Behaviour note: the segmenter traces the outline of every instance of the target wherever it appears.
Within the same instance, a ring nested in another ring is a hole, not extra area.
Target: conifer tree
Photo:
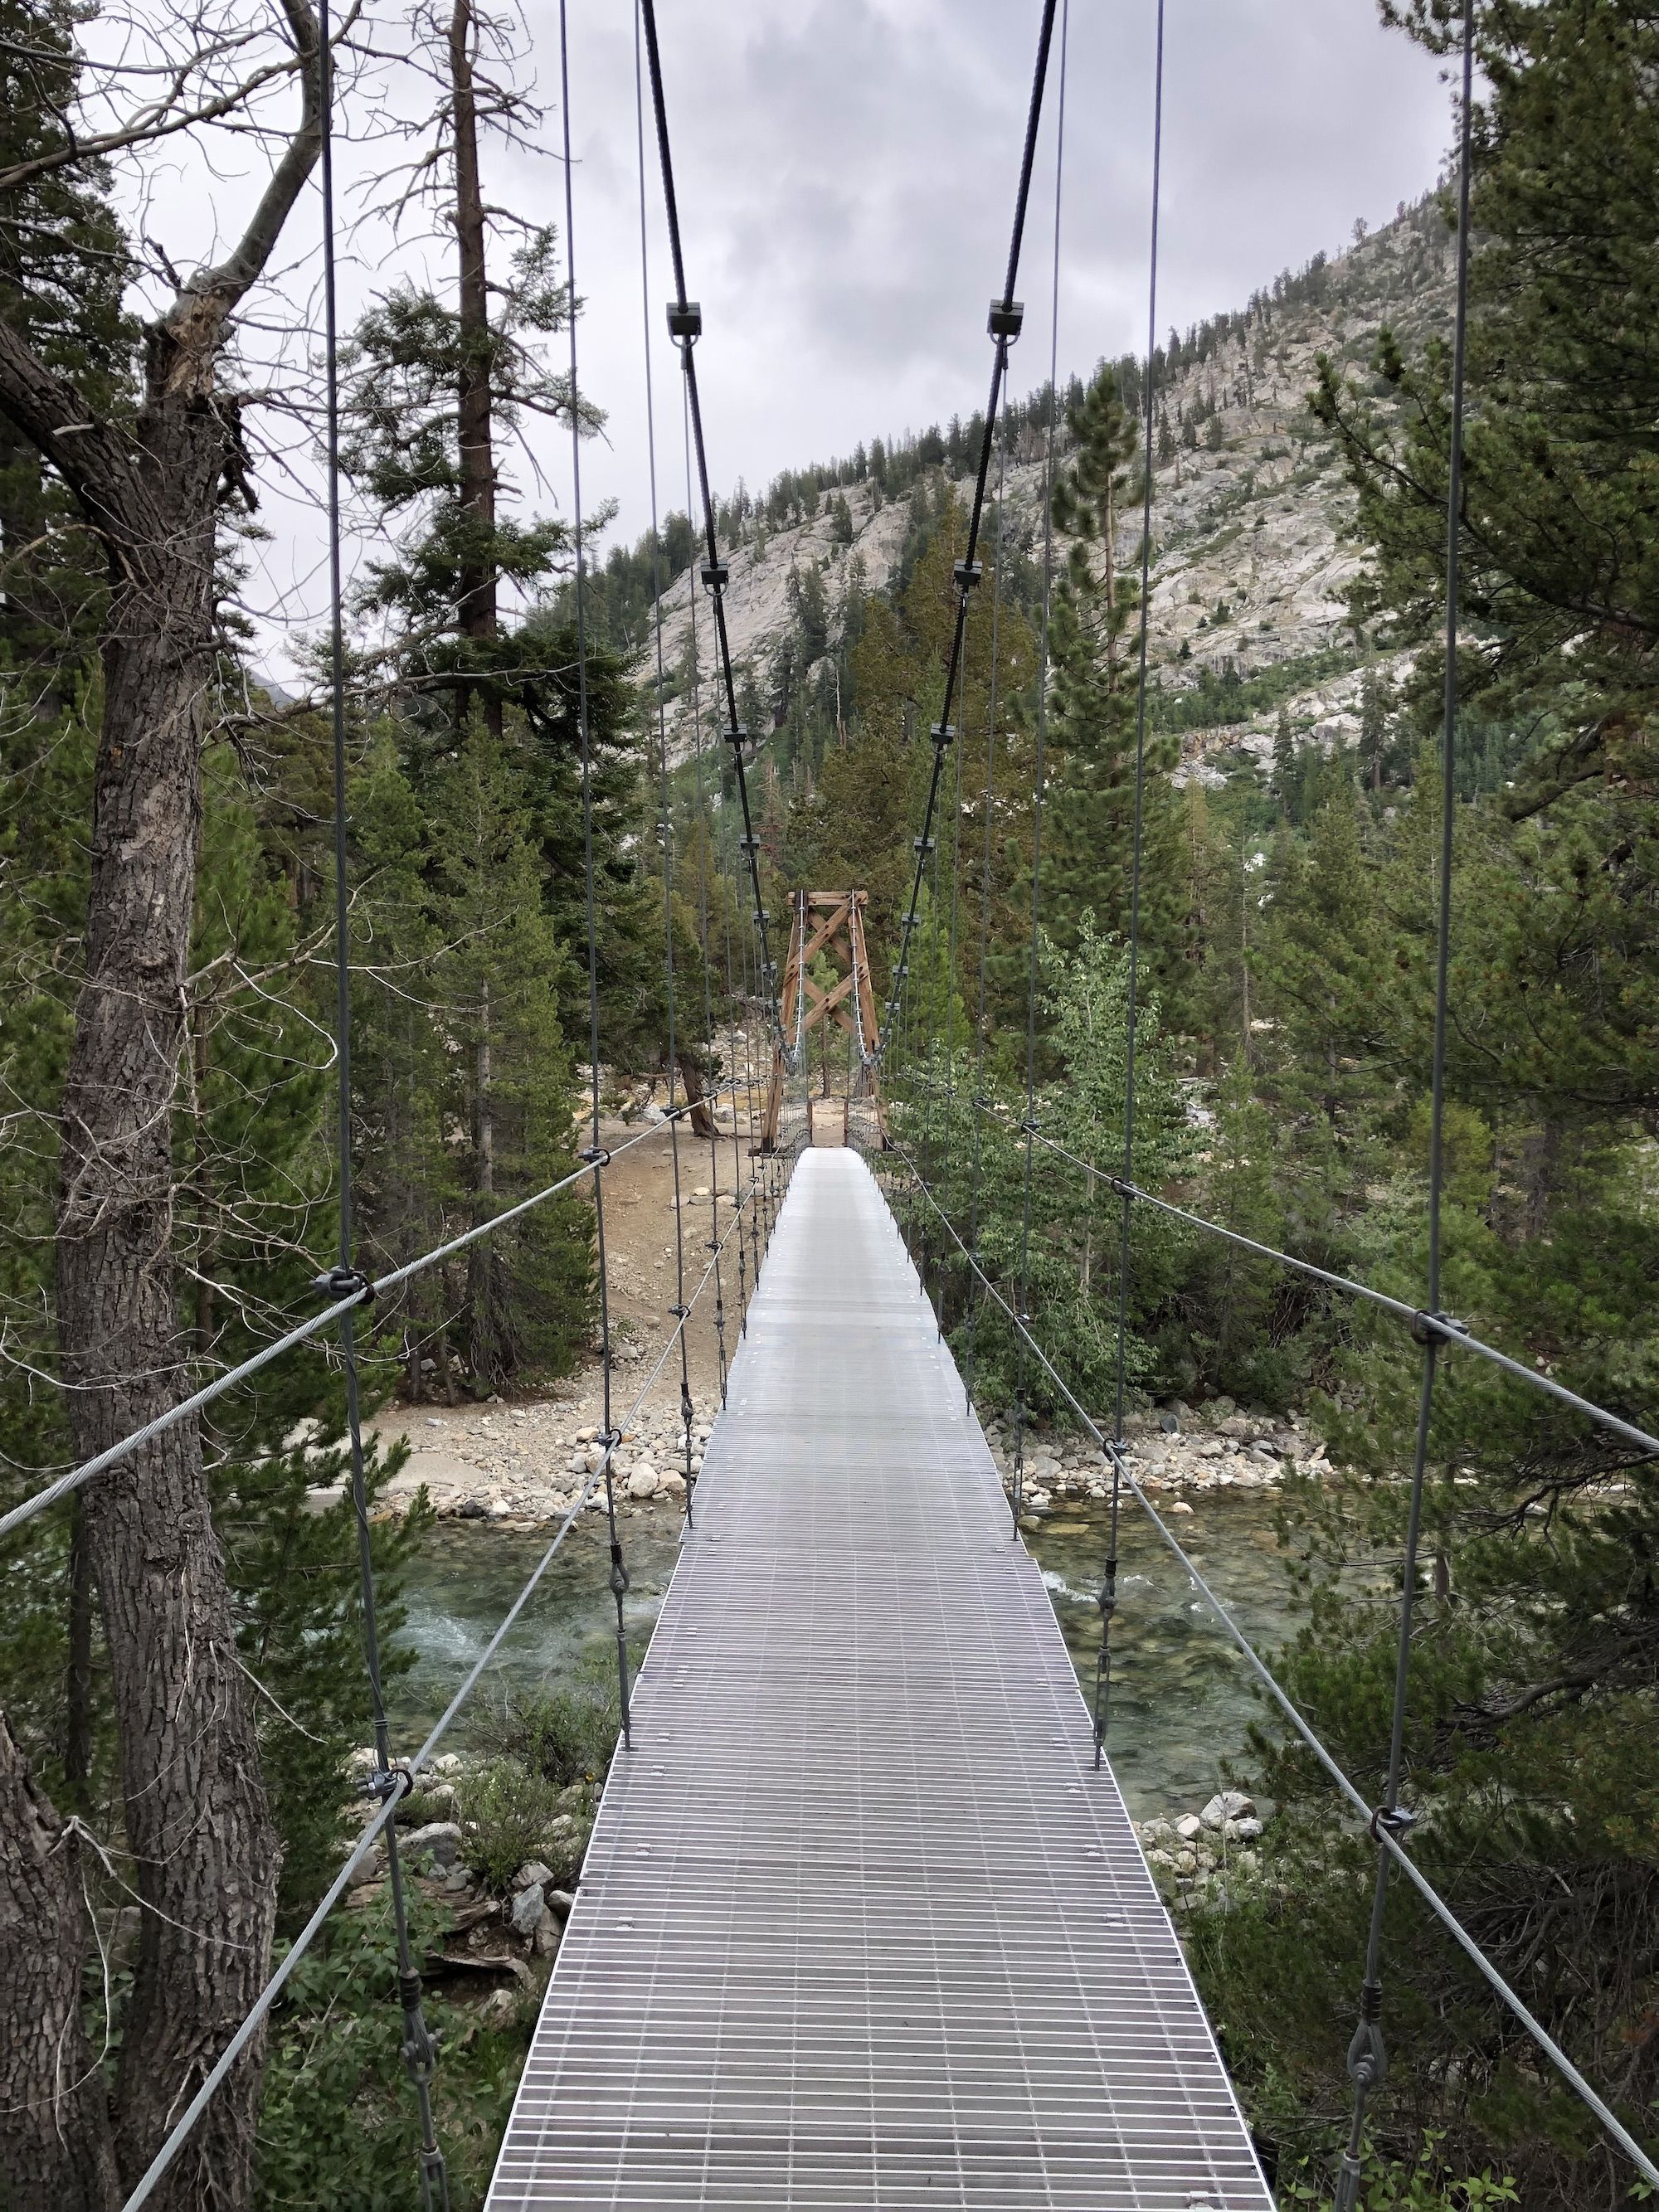
[[[1067,413],[1073,455],[1055,479],[1054,523],[1070,539],[1051,617],[1050,733],[1060,763],[1044,823],[1042,910],[1054,940],[1064,948],[1080,942],[1087,914],[1100,931],[1126,938],[1129,928],[1135,794],[1136,662],[1133,644],[1139,612],[1139,570],[1121,563],[1119,543],[1138,443],[1137,428],[1121,404],[1113,369],[1103,367]],[[1177,757],[1175,739],[1148,727],[1145,754],[1139,932],[1147,971],[1168,990],[1183,980],[1185,922],[1178,809],[1169,778]]]

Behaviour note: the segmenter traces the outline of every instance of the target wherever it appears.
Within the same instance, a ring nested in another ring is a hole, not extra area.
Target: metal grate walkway
[[[1037,1569],[1014,1540],[993,1462],[882,1197],[854,1152],[817,1151],[798,1164],[696,1496],[696,1532],[687,1538],[637,1689],[635,1751],[616,1759],[488,2202],[489,2207],[1044,2208],[1045,2212],[1271,2207],[1205,2016],[1109,1772],[1094,1772],[1090,1721]]]

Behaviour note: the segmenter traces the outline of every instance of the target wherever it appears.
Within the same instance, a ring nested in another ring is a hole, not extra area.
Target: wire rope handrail
[[[345,1294],[202,1388],[0,1516],[0,1539],[252,1376],[325,1330],[333,1322],[471,1245],[588,1178],[595,1170],[591,1162],[422,1255],[372,1279],[358,1275]],[[597,1165],[602,1170],[637,1145],[661,1133],[672,1120],[692,1111],[687,1103],[664,1115],[662,1121],[606,1149]],[[705,1095],[708,1103],[737,1086],[735,1079]],[[333,1274],[318,1279],[320,1287],[334,1287],[339,1278]]]
[[[300,1960],[310,1947],[421,1771],[426,1767],[602,1481],[607,1479],[617,1449],[672,1355],[703,1291],[715,1274],[720,1249],[741,1229],[744,1210],[755,1200],[758,1179],[751,1175],[749,1188],[737,1202],[699,1282],[619,1427],[607,1437],[599,1466],[589,1471],[586,1483],[492,1636],[416,1753],[391,1769],[386,1797],[238,2029],[171,2130],[151,2163],[122,2207],[122,2212],[139,2212],[165,2175],[207,2106],[270,2010]]]
[[[1314,1730],[1164,1521],[1133,1473],[1122,1447],[1092,1419],[1026,1323],[969,1250],[904,1147],[894,1139],[890,1146],[982,1285],[1099,1449],[1115,1465],[1156,1529],[1297,1734],[1367,1828],[1570,2087],[1650,2183],[1659,2188],[1659,2165],[1626,2129],[1489,1960],[1419,1869]]]
[[[1131,1201],[1145,1206],[1376,1308],[1405,1322],[1416,1336],[1433,1333],[1445,1349],[1468,1351],[1550,1396],[1646,1453],[1659,1455],[1659,1437],[1475,1335],[1462,1322],[1443,1313],[1431,1313],[1356,1279],[1259,1241],[1164,1198],[1074,1152],[1037,1129],[1035,1142]],[[974,1101],[976,1112],[1018,1133],[994,1106],[983,1100]]]

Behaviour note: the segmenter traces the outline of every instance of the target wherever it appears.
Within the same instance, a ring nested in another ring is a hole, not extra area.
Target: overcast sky
[[[985,307],[1000,286],[1039,12],[1037,0],[661,0],[663,58],[689,276],[706,320],[700,362],[711,468],[718,489],[749,482],[981,404],[989,375]],[[1376,0],[1169,0],[1159,331],[1243,302],[1280,269],[1346,243],[1356,216],[1376,226],[1433,181],[1449,133],[1448,91],[1433,61],[1376,21]],[[585,495],[618,500],[617,531],[632,538],[647,523],[633,10],[629,0],[572,0],[570,66],[583,386],[610,418],[583,460]],[[1152,0],[1073,0],[1067,69],[1059,350],[1062,374],[1144,343],[1151,150]],[[490,158],[493,198],[562,225],[556,0],[526,0],[547,157],[499,149]],[[1024,392],[1046,374],[1058,69],[1053,70],[1019,289],[1030,310],[1013,383]],[[670,281],[655,152],[647,127],[651,335],[657,380],[663,507],[684,503],[677,375],[662,318]],[[271,588],[315,572],[313,520],[279,497],[266,512],[277,539],[264,557]],[[568,506],[568,458],[550,440],[537,504]],[[348,292],[386,279],[385,265],[347,276]]]

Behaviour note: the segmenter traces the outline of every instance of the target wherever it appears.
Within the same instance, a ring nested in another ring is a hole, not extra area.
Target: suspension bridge
[[[1037,1569],[1012,1527],[1000,1480],[887,1204],[855,1150],[806,1152],[796,1169],[698,1486],[696,1511],[632,1699],[633,1751],[614,1763],[499,2162],[489,2206],[911,2206],[1255,2208],[1271,2203],[1206,2019],[1108,1765],[1095,1765],[1091,1719]]]
[[[1115,1529],[1121,1500],[1145,1509],[1253,1671],[1376,1845],[1371,1924],[1349,2056],[1352,2117],[1337,2202],[1354,2212],[1368,2100],[1382,2083],[1382,1905],[1391,1879],[1418,1897],[1569,2089],[1649,2185],[1659,2166],[1498,1971],[1413,1862],[1400,1795],[1425,1442],[1437,1368],[1449,1356],[1488,1361],[1648,1455],[1659,1437],[1485,1342],[1439,1309],[1439,1224],[1455,718],[1459,470],[1468,237],[1470,0],[1464,0],[1429,1266],[1421,1310],[1242,1237],[1134,1182],[1136,963],[1152,471],[1143,471],[1134,865],[1123,1148],[1118,1163],[1078,1161],[1121,1200],[1119,1346],[1130,1220],[1138,1205],[1387,1310],[1421,1346],[1423,1398],[1402,1569],[1399,1657],[1386,1787],[1371,1803],[1320,1741],[1139,1488],[1123,1439],[1122,1358],[1110,1420],[1084,1405],[1051,1362],[1027,1311],[1029,1191],[1039,1128],[1033,1079],[1040,866],[1033,867],[1025,1116],[1026,1238],[1017,1271],[994,1279],[975,1233],[941,1206],[921,1159],[895,1139],[882,1084],[907,1039],[908,959],[931,860],[933,927],[948,906],[954,953],[962,806],[959,684],[1010,350],[1024,325],[1016,291],[1051,55],[1058,46],[1054,271],[1058,293],[1066,53],[1064,0],[1043,0],[1008,260],[988,320],[992,380],[915,869],[878,1017],[860,891],[796,894],[783,991],[772,956],[746,776],[750,734],[739,720],[696,375],[702,311],[688,295],[653,0],[638,0],[641,291],[653,311],[645,244],[647,81],[672,264],[668,332],[680,354],[689,506],[703,518],[697,582],[710,603],[748,915],[727,953],[728,1005],[759,1010],[771,1066],[757,1127],[754,1072],[739,1073],[734,1021],[727,1032],[736,1204],[699,1273],[677,1203],[675,1320],[635,1405],[612,1408],[604,1194],[575,317],[569,319],[583,807],[586,836],[590,1139],[580,1168],[434,1251],[372,1282],[355,1267],[330,68],[320,62],[332,582],[341,1175],[339,1263],[316,1285],[322,1303],[240,1364],[0,1515],[0,1538],[89,1484],[143,1484],[148,1449],[166,1431],[307,1340],[337,1327],[356,1514],[378,1806],[306,1923],[200,2081],[182,2083],[167,2136],[125,2199],[135,2212],[173,2175],[173,2203],[208,2201],[202,2122],[373,1850],[388,1860],[404,2055],[419,2115],[419,2179],[428,2212],[449,2203],[432,2090],[438,2062],[414,1968],[397,1848],[397,1814],[506,1639],[514,1632],[588,1496],[608,1509],[622,1735],[488,2202],[527,2208],[904,2206],[1251,2212],[1271,2203],[1260,2165],[1106,1756],[1103,1703],[1085,1701],[908,1244],[860,1147],[869,1145],[915,1201],[912,1242],[970,1277],[977,1303],[994,1302],[1019,1347],[1018,1435],[1032,1364],[1100,1447],[1113,1484],[1100,1609],[1108,1637],[1116,1600]],[[425,1742],[394,1758],[380,1681],[353,1320],[384,1292],[579,1182],[592,1188],[600,1292],[605,1411],[599,1467]],[[722,1409],[696,1484],[678,1565],[645,1666],[630,1681],[612,1461],[634,1411],[678,1355],[688,1472],[694,1407],[686,1353],[689,1314],[711,1291],[720,1346]],[[842,1128],[858,1145],[803,1150],[806,1038],[833,1021],[847,1035],[850,1074]],[[657,737],[661,791],[668,1066],[676,1066],[673,843],[659,591]],[[1164,7],[1158,6],[1144,437],[1150,447],[1155,355]],[[575,227],[565,9],[559,9],[566,247],[574,295]],[[693,1103],[671,1102],[664,1124],[678,1190],[683,1125]],[[1037,684],[1035,837],[1041,851],[1043,720]],[[940,819],[953,813],[952,881],[944,894]],[[1054,323],[1049,328],[1048,484],[1054,470]],[[698,804],[708,814],[695,672]],[[747,1169],[737,1134],[740,1090],[750,1103]],[[991,599],[994,738],[1000,577]],[[656,452],[647,351],[653,543]],[[994,745],[987,744],[984,818],[989,841]],[[977,1045],[986,1036],[982,923]],[[716,1036],[705,963],[702,1036]],[[706,952],[710,887],[697,884]]]

